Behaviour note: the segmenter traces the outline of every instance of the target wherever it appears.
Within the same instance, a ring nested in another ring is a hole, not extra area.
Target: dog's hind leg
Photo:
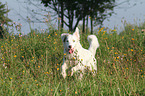
[[[73,73],[80,70],[82,72],[80,73],[84,73],[85,66],[84,68],[84,66],[80,66],[80,64],[78,64],[78,65],[72,68],[71,71],[71,75],[72,77]]]

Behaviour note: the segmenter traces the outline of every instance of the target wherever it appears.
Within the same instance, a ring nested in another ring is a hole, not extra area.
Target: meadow
[[[96,34],[95,34],[98,38],[100,45],[96,52],[97,66],[98,68],[96,76],[93,76],[89,74],[85,74],[82,80],[78,79],[76,75],[71,77],[69,76],[65,79],[63,79],[60,73],[61,71],[61,66],[63,61],[62,59],[64,54],[63,51],[63,47],[62,42],[60,36],[61,32],[57,30],[51,30],[49,33],[45,31],[41,32],[33,30],[27,35],[23,37],[21,33],[19,34],[15,34],[7,35],[4,39],[0,39],[0,95],[3,96],[124,96],[132,96],[130,95],[139,96],[145,96],[145,29],[145,23],[138,25],[126,24],[124,30],[120,34],[115,30],[108,29],[106,32],[106,28],[102,28],[95,30]],[[80,41],[84,48],[88,48],[89,45],[87,39],[88,34],[84,34],[80,33],[81,40]]]

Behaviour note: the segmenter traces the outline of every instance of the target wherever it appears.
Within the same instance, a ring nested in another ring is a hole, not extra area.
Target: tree
[[[7,15],[10,10],[9,11],[6,7],[5,9],[6,4],[2,4],[0,1],[0,38],[3,38],[5,34],[4,27],[4,25],[8,25],[8,21],[9,23],[11,21],[8,17]]]
[[[69,27],[70,32],[71,31],[75,29],[78,25],[79,21],[83,20],[85,24],[85,19],[85,18],[89,16],[91,19],[91,23],[93,27],[93,21],[95,21],[94,24],[99,23],[97,24],[101,24],[103,21],[105,19],[110,15],[113,13],[113,8],[115,5],[115,0],[42,0],[42,4],[43,3],[45,7],[48,7],[52,9],[57,13],[60,18],[61,16],[61,25],[63,29],[63,24],[64,24]],[[111,11],[109,13],[105,12],[107,11]],[[83,24],[84,27],[86,25],[84,24]],[[77,22],[74,22],[75,21]]]

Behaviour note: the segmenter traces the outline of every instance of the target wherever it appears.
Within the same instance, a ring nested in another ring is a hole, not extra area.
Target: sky
[[[124,23],[123,25],[122,20],[123,22],[125,21],[132,24],[139,24],[144,22],[145,20],[145,0],[129,0],[131,1],[122,4],[114,8],[114,10],[115,14],[114,14],[109,18],[104,21],[103,24],[104,27],[109,27],[107,28],[112,29],[117,28],[118,32],[119,31],[123,30]],[[32,17],[31,14],[28,10],[29,10],[28,8],[36,10],[42,13],[43,14],[48,14],[40,11],[42,10],[39,9],[46,9],[42,4],[41,6],[39,1],[38,8],[35,7],[25,2],[23,2],[27,0],[0,0],[3,3],[7,3],[9,9],[11,10],[8,15],[10,19],[11,19],[15,22],[23,24],[22,25],[22,33],[25,34],[29,33],[30,31],[30,23],[29,23],[25,20],[27,16],[32,18],[33,20],[33,17],[38,17],[34,13]],[[37,23],[31,23],[31,27],[34,28],[36,28],[40,30],[47,29],[47,28],[46,24],[35,22]],[[116,0],[117,5],[118,4],[126,0]],[[42,19],[45,17],[41,17],[40,14],[38,18]],[[16,30],[15,33],[17,33]]]

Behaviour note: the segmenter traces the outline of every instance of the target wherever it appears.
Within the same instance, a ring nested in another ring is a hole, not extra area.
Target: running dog
[[[64,79],[65,79],[68,73],[66,72],[70,71],[70,74],[72,77],[75,72],[79,72],[80,74],[80,78],[82,77],[85,71],[85,70],[89,70],[90,71],[95,75],[95,72],[97,72],[97,62],[95,58],[96,51],[99,46],[99,43],[97,37],[94,35],[89,35],[87,38],[90,45],[90,48],[89,46],[88,50],[83,48],[80,43],[80,39],[79,30],[77,27],[75,31],[72,35],[68,33],[65,33],[61,34],[61,38],[63,42],[64,50],[64,55],[63,60],[62,71],[61,73]]]

